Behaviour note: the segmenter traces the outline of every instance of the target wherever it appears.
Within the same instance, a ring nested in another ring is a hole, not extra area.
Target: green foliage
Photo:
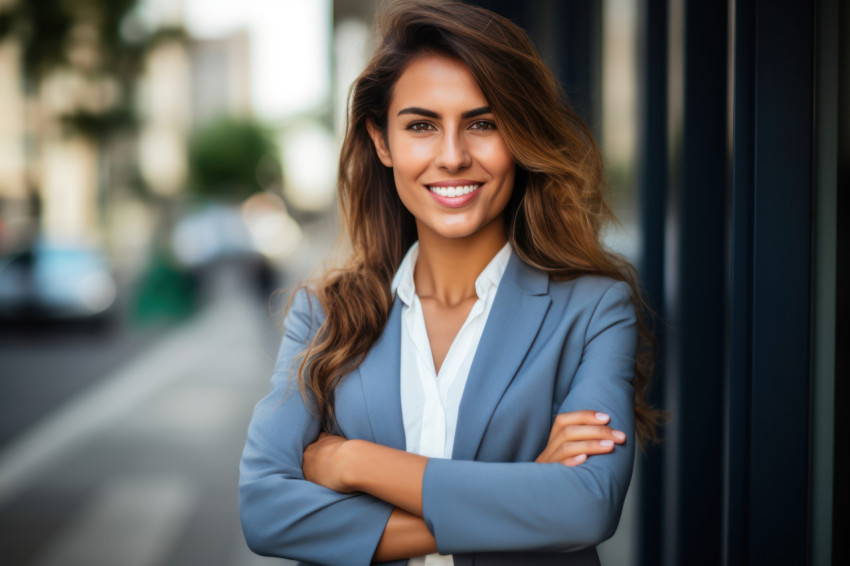
[[[22,72],[26,91],[31,94],[37,92],[40,81],[53,70],[70,67],[88,77],[114,77],[120,84],[123,108],[105,110],[104,116],[73,114],[65,117],[64,122],[87,134],[105,134],[113,127],[118,129],[133,125],[133,118],[128,116],[133,105],[131,99],[132,85],[139,73],[145,51],[153,39],[153,34],[137,34],[136,39],[128,37],[124,30],[128,22],[138,21],[134,16],[139,0],[21,0],[0,8],[0,40],[13,35],[22,47]],[[80,41],[87,42],[94,41],[97,57],[93,67],[86,64],[78,68],[68,54]]]
[[[67,114],[62,117],[62,123],[68,130],[93,139],[102,139],[117,130],[134,128],[137,124],[136,114],[128,107],[119,107],[110,111],[95,113],[83,111]]]
[[[117,74],[127,66],[127,56],[138,58],[138,46],[131,45],[122,39],[121,32],[122,22],[136,7],[138,0],[21,0],[0,10],[0,40],[10,33],[16,33],[24,48],[23,60],[24,72],[28,80],[35,81],[52,68],[70,63],[67,54],[75,26],[81,22],[94,28],[101,43],[102,70]]]
[[[0,8],[0,41],[7,37],[14,30],[15,20],[12,12],[7,8]]]
[[[171,41],[182,42],[186,42],[190,39],[187,32],[184,27],[167,26],[159,28],[149,35],[146,42],[146,48],[149,49],[163,43]]]
[[[67,64],[66,47],[69,35],[74,23],[73,14],[69,9],[68,2],[61,0],[28,0],[20,1],[5,10],[4,17],[7,21],[3,26],[8,33],[17,33],[23,47],[23,69],[29,88],[34,88],[36,80],[50,69],[60,65]]]
[[[261,160],[267,163],[271,155],[278,170],[275,145],[267,130],[253,120],[245,119],[223,118],[213,121],[194,133],[190,141],[189,160],[191,174],[190,189],[197,194],[209,197],[240,200],[263,189],[257,178],[257,167]]]

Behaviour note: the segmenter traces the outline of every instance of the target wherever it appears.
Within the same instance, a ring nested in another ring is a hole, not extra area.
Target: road
[[[190,321],[168,331],[112,372],[8,443],[0,454],[0,563],[13,565],[66,566],[252,565],[265,563],[246,549],[240,532],[236,507],[237,466],[251,409],[266,389],[280,335],[259,303],[239,294],[226,294]]]
[[[0,331],[0,450],[6,446],[12,438],[60,406],[71,397],[92,386],[150,345],[159,333],[164,329],[163,325],[140,327],[132,327],[120,321],[108,330],[79,326],[5,326]]]

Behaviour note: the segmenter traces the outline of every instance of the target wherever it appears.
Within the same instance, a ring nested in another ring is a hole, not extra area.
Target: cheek
[[[501,189],[495,202],[495,206],[499,211],[503,211],[509,202],[514,189],[515,179],[516,167],[512,159],[500,163],[501,170],[498,174],[501,179]]]
[[[403,205],[413,215],[421,203],[421,199],[425,196],[424,193],[420,193],[419,188],[411,178],[410,175],[404,174],[406,173],[397,166],[393,168],[395,186],[397,194]]]
[[[512,176],[515,165],[514,161],[504,142],[500,138],[488,140],[486,143],[480,145],[477,152],[478,158],[484,167],[487,168],[492,175],[504,177],[508,175]]]
[[[426,168],[431,158],[431,145],[421,140],[401,140],[392,145],[391,149],[393,158],[393,167],[396,171],[395,175],[398,181],[400,177],[410,182],[412,176],[419,175]]]
[[[409,192],[407,188],[407,182],[403,173],[398,166],[393,166],[393,174],[396,190],[399,197],[406,208],[409,208],[407,197],[407,192]]]
[[[493,149],[492,161],[495,168],[499,170],[504,176],[509,177],[513,180],[515,169],[515,163],[512,157],[505,147],[503,145],[502,147]]]
[[[514,188],[514,176],[512,172],[505,177],[503,184],[503,189],[500,193],[498,200],[495,206],[499,211],[500,213],[504,211],[508,204],[512,195]]]

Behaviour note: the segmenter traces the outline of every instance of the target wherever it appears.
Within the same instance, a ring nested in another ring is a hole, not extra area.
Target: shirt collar
[[[405,305],[412,306],[415,293],[415,286],[413,275],[415,264],[418,257],[418,240],[410,248],[403,259],[392,281],[391,290],[396,293]],[[497,287],[508,265],[512,251],[510,243],[506,243],[477,277],[475,284],[476,293],[479,299],[483,298],[492,288]]]

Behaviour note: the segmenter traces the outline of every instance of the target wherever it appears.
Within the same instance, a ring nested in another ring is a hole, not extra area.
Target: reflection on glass
[[[634,263],[638,262],[639,232],[637,228],[636,167],[637,99],[637,0],[605,0],[603,5],[602,100],[602,129],[601,144],[606,163],[606,176],[610,186],[612,207],[622,226],[609,226],[605,236],[606,242],[615,250],[626,255]]]

